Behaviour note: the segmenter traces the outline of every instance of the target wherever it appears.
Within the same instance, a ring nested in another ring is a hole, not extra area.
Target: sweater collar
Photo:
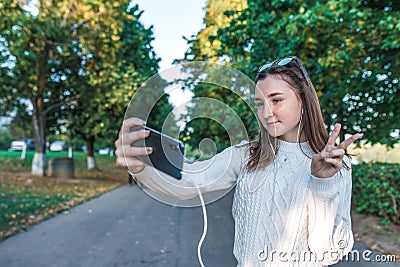
[[[281,140],[279,140],[279,143],[278,154],[280,150],[281,151],[285,153],[289,153],[296,154],[300,153],[312,156],[311,155],[315,154],[311,149],[309,146],[308,142],[294,143],[288,142]]]

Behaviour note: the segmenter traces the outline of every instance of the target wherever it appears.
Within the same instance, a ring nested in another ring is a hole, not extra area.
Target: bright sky
[[[155,38],[153,42],[153,46],[158,57],[162,59],[160,63],[160,72],[172,66],[173,60],[183,58],[185,51],[189,48],[186,42],[182,37],[184,36],[189,38],[190,37],[197,34],[204,26],[203,22],[205,11],[206,0],[132,0],[133,3],[139,5],[139,9],[144,11],[141,17],[141,21],[146,26],[154,25],[153,29]]]
[[[158,57],[161,58],[160,67],[161,76],[168,80],[168,78],[163,76],[162,72],[167,69],[173,67],[172,62],[176,59],[181,59],[188,48],[187,42],[183,38],[183,36],[189,38],[193,35],[196,35],[200,30],[204,28],[203,20],[205,15],[206,0],[132,0],[132,4],[139,4],[139,9],[144,11],[140,19],[143,24],[147,27],[153,25],[153,31],[155,39],[152,44]],[[191,98],[191,93],[172,86],[166,89],[169,94],[169,101],[176,107],[186,104]],[[181,109],[177,108],[174,112],[178,118],[182,112],[185,112],[185,108]]]
[[[185,52],[188,48],[187,42],[183,40],[183,36],[190,38],[192,35],[196,35],[204,26],[203,21],[205,14],[206,0],[132,0],[132,4],[139,4],[139,9],[144,11],[140,19],[143,24],[148,27],[152,25],[155,39],[152,43],[158,57],[162,59],[160,63],[160,71],[164,70],[172,66],[173,60],[183,58]],[[37,12],[35,7],[38,0],[33,0],[25,8],[34,13]]]

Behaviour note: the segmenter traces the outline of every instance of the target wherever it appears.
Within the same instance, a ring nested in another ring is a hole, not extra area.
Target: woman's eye
[[[263,105],[263,103],[255,103],[255,106],[258,107],[264,106]]]
[[[281,99],[273,99],[272,102],[274,103],[278,103],[282,101]]]

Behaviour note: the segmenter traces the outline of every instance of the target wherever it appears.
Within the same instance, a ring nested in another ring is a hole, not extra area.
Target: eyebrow
[[[284,95],[284,94],[279,92],[275,92],[270,94],[266,97],[269,98],[279,95]],[[263,99],[259,98],[255,98],[255,101],[259,100],[260,101]]]

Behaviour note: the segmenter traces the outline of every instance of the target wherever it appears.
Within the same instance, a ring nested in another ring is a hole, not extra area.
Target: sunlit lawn
[[[388,149],[382,145],[375,145],[373,146],[369,145],[365,145],[360,148],[356,148],[353,146],[349,147],[349,152],[358,156],[354,156],[361,162],[379,162],[396,163],[400,163],[400,144],[396,144],[393,148]]]
[[[28,226],[59,213],[64,212],[74,205],[81,203],[100,194],[113,189],[126,182],[127,177],[125,171],[115,166],[115,158],[108,156],[97,156],[96,159],[98,169],[90,171],[86,170],[86,154],[79,152],[73,154],[75,169],[75,179],[69,179],[33,176],[29,173],[34,151],[28,151],[25,161],[20,159],[21,152],[16,152],[0,151],[0,240],[5,238],[15,233],[25,230]],[[57,157],[67,157],[67,152],[51,152],[46,155],[47,160]]]

